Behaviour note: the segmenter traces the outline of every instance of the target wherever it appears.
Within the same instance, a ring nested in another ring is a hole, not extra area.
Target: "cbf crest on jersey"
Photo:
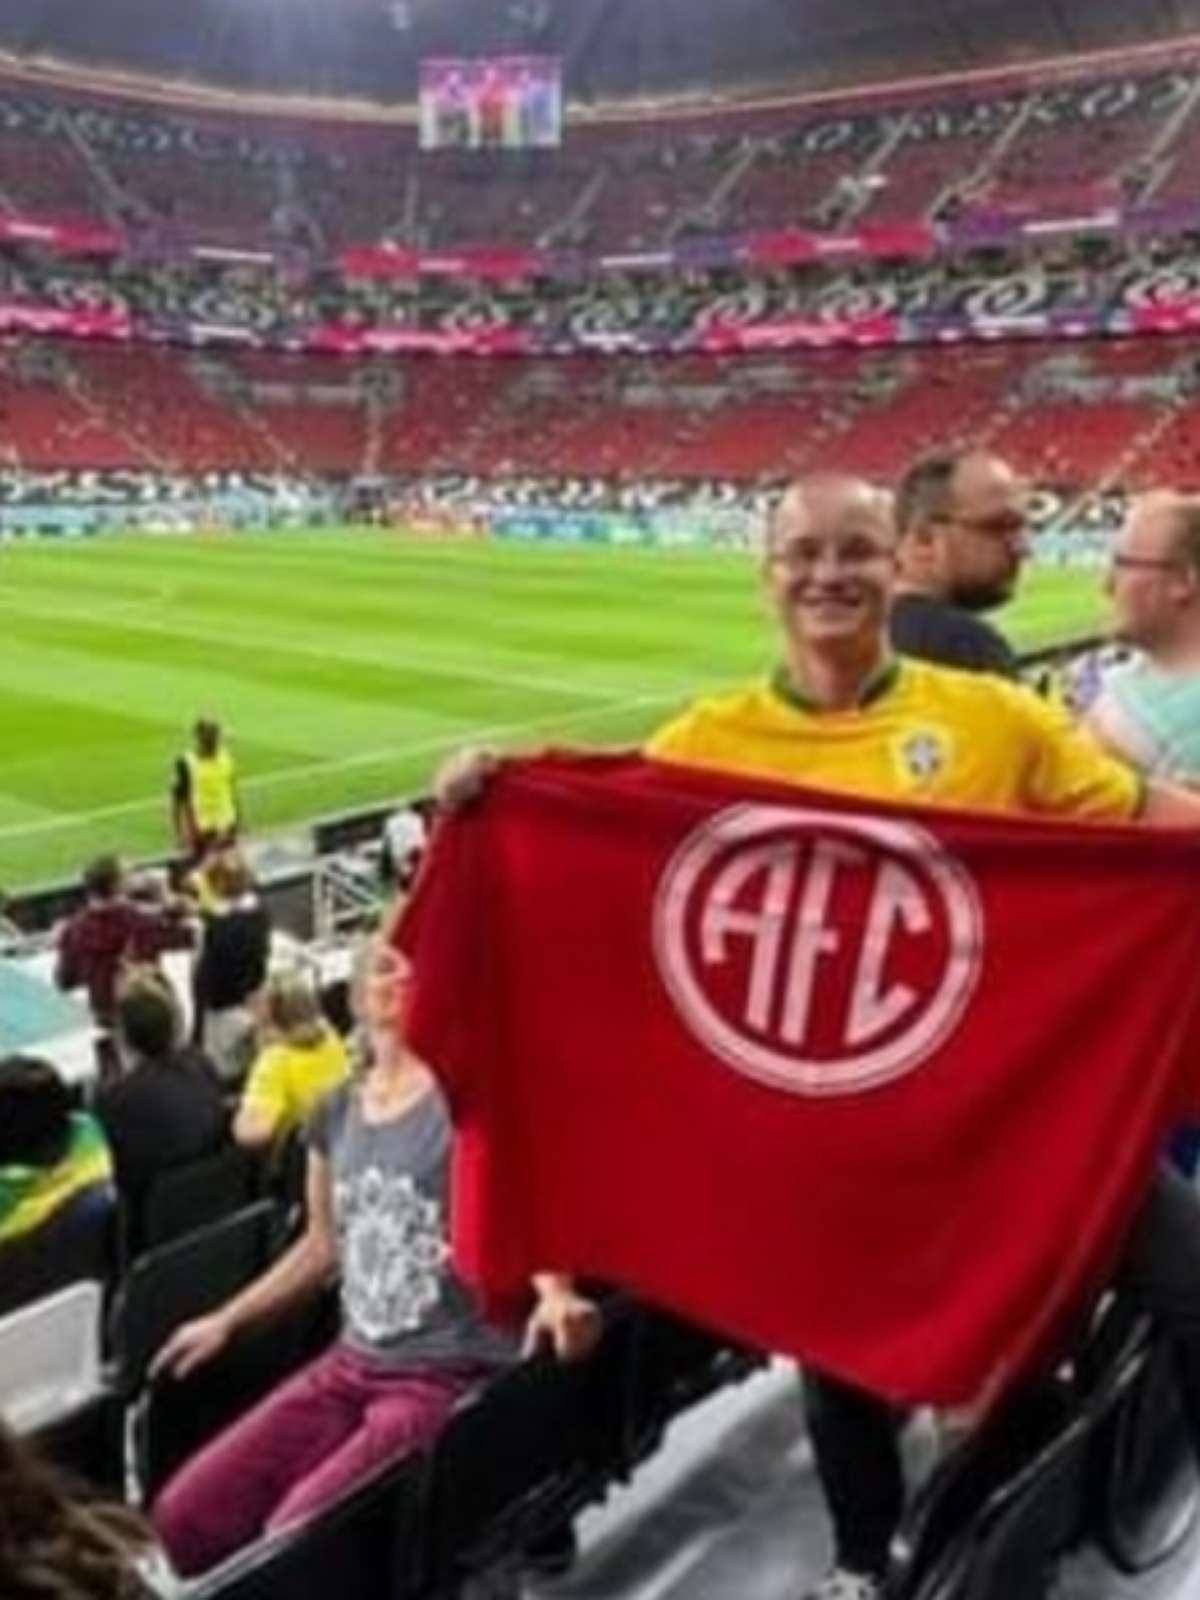
[[[659,971],[683,1023],[704,1047],[736,1070],[774,1088],[801,1095],[848,1095],[881,1086],[918,1069],[953,1034],[976,988],[983,960],[984,930],[980,901],[970,874],[929,832],[909,822],[767,805],[741,805],[722,811],[695,830],[675,854],[660,880],[655,903],[654,947]]]
[[[948,735],[941,730],[930,728],[920,728],[906,732],[898,738],[893,747],[894,756],[904,777],[917,788],[931,785],[948,768],[950,757],[950,743]]]

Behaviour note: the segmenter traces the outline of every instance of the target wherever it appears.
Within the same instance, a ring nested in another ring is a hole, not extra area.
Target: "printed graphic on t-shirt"
[[[383,1343],[421,1328],[429,1312],[438,1304],[449,1251],[440,1204],[422,1194],[409,1174],[390,1176],[374,1165],[335,1182],[335,1207],[343,1243],[343,1294],[347,1316],[360,1335],[373,1343]]]

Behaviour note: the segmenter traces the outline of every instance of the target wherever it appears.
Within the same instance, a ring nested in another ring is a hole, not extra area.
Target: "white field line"
[[[186,623],[175,624],[146,617],[139,614],[155,605],[153,601],[129,601],[85,609],[30,605],[0,591],[0,608],[31,618],[99,624],[117,623],[133,631],[189,640],[223,650],[243,645],[251,649],[261,647],[301,657],[364,666],[374,665],[396,670],[522,689],[543,694],[608,700],[618,692],[616,688],[565,682],[552,676],[477,669],[417,654],[388,651],[381,659],[297,643],[294,637],[268,633],[256,628],[253,633],[205,630]]]
[[[695,686],[688,689],[622,698],[574,712],[461,731],[345,757],[283,768],[241,780],[240,788],[247,791],[261,790],[311,777],[391,762],[410,756],[459,748],[473,744],[517,738],[540,732],[548,733],[601,719],[615,713],[664,704],[680,698]],[[159,808],[167,809],[166,788],[158,795],[0,828],[0,842],[21,839]]]

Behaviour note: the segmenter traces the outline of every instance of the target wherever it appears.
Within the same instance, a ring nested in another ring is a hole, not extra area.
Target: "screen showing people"
[[[562,122],[561,62],[550,57],[510,57],[482,60],[439,59],[422,63],[419,112],[422,149],[555,147],[561,142]]]

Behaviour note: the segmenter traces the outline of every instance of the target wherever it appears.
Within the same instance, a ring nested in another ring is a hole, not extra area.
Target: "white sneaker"
[[[835,1567],[816,1586],[805,1593],[801,1600],[881,1600],[882,1586],[874,1577]]]

